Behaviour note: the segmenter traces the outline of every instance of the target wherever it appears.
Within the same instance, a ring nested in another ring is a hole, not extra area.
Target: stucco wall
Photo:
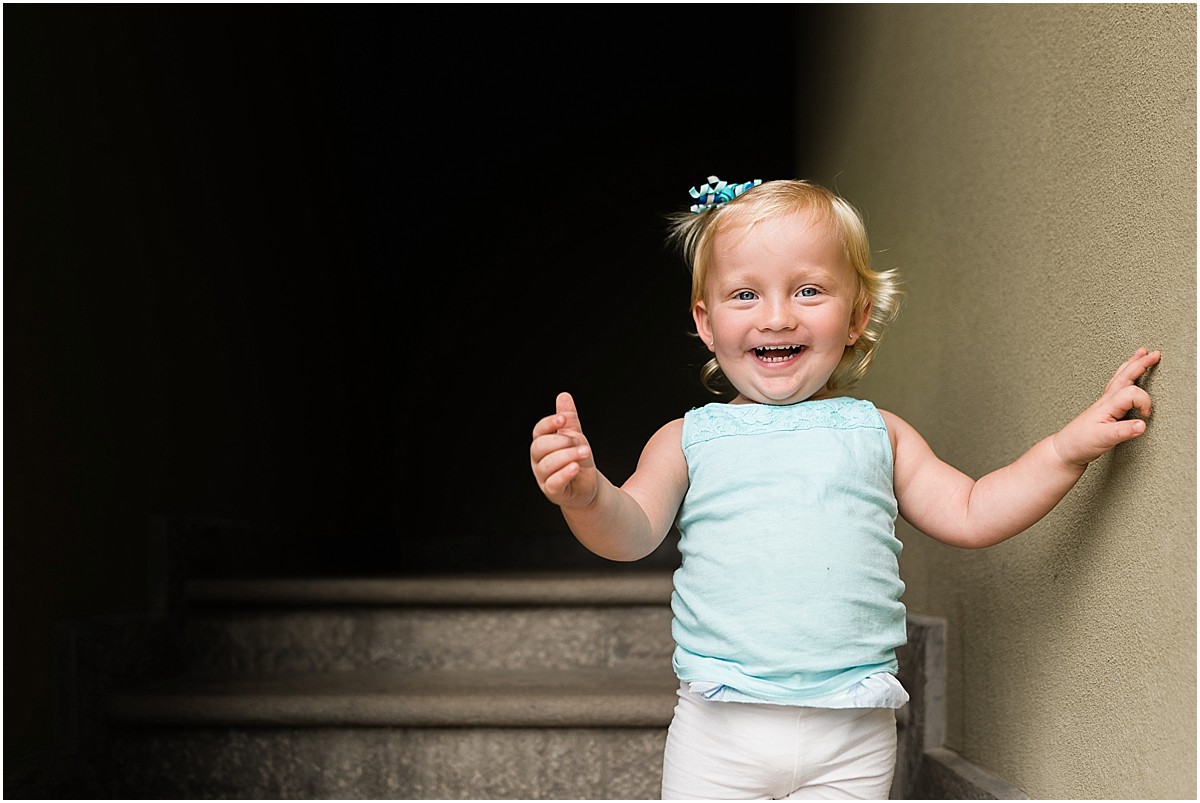
[[[909,610],[948,619],[948,746],[1038,798],[1195,798],[1196,792],[1196,453],[1195,5],[846,5],[842,29],[831,33],[831,55],[842,71],[830,112],[810,123],[824,127],[826,145],[799,158],[809,177],[836,188],[866,213],[877,267],[903,270],[910,294],[861,393],[911,421],[941,456],[976,477],[1011,460],[1095,399],[1116,367],[1140,344],[1164,353],[1147,381],[1156,405],[1148,434],[1095,462],[1064,503],[1028,532],[984,551],[947,548],[901,525]]]

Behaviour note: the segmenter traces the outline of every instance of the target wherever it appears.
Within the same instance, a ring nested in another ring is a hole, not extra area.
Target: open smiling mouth
[[[761,347],[753,349],[755,356],[760,360],[766,362],[782,362],[787,360],[803,351],[804,347],[799,345],[792,345],[788,346],[775,346]]]

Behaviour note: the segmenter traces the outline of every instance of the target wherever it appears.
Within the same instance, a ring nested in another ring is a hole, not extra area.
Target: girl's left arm
[[[1118,445],[1142,434],[1147,426],[1145,420],[1124,418],[1134,408],[1144,418],[1151,413],[1151,396],[1135,382],[1161,358],[1159,353],[1140,348],[1116,371],[1100,398],[1061,430],[1040,441],[1013,463],[975,480],[938,458],[914,427],[888,411],[881,411],[891,436],[894,458],[894,486],[900,514],[917,529],[946,544],[969,548],[989,547],[1029,528],[1053,509],[1078,481],[1089,463]]]

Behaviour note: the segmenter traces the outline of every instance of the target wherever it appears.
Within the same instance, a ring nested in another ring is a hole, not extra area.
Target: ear
[[[863,303],[851,316],[850,325],[847,341],[847,346],[851,346],[855,344],[870,321],[870,316],[873,306],[872,301],[868,298]]]
[[[695,303],[692,310],[693,317],[696,327],[697,332],[703,343],[710,351],[714,351],[712,330],[708,312],[704,301],[700,300]]]

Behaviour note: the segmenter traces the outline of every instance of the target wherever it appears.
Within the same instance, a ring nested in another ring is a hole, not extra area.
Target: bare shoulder
[[[911,426],[903,419],[890,411],[881,408],[877,408],[882,418],[890,433],[894,437],[897,431],[901,429],[911,429]]]
[[[881,408],[877,408],[880,415],[888,431],[893,447],[895,445],[898,432],[903,428],[908,428],[908,424],[901,418],[890,411]]]
[[[682,457],[682,444],[683,418],[678,418],[668,422],[659,428],[650,439],[646,446],[646,451],[653,450],[660,453],[670,454],[677,453]]]
[[[682,437],[683,423],[682,419],[676,419],[661,426],[651,437],[642,450],[634,476],[640,480],[647,479],[655,483],[665,483],[674,488],[685,487],[687,480],[687,465],[682,446]]]
[[[879,412],[887,428],[893,449],[893,454],[897,455],[905,444],[925,444],[924,439],[914,427],[901,417],[889,411],[879,408]]]
[[[684,419],[681,417],[670,421],[665,424],[657,431],[656,435],[663,434],[669,436],[677,436],[681,438],[682,434]]]
[[[652,521],[662,525],[664,533],[674,515],[688,485],[687,465],[682,446],[682,418],[665,423],[651,437],[643,449],[634,472],[622,487],[637,499]]]

